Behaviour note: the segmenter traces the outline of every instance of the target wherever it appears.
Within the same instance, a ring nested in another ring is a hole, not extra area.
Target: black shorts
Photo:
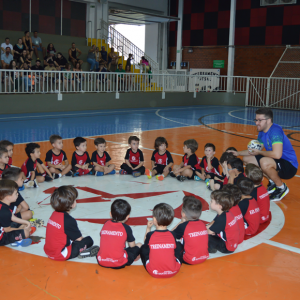
[[[154,170],[156,170],[157,174],[163,174],[164,168],[167,166],[159,164],[158,164],[157,163],[153,169]],[[169,171],[169,173],[171,169],[170,167]]]
[[[10,232],[4,233],[2,239],[0,241],[0,246],[4,246],[15,242],[18,241],[23,240],[21,239],[26,239],[25,234],[23,229],[18,229],[20,230],[15,230]]]
[[[221,252],[222,253],[233,253],[233,251],[231,251],[227,250],[226,246],[225,241],[218,236],[215,236],[209,235],[209,239],[208,248],[215,249]]]
[[[191,169],[193,173],[191,177],[187,177],[187,179],[192,180],[194,180],[194,177],[197,176],[196,171],[200,172],[201,174],[201,171],[197,169],[193,169],[195,170]]]
[[[79,169],[78,167],[74,166],[72,166],[72,171],[76,173]],[[89,164],[88,167],[89,170],[91,168],[94,169],[94,166],[91,164]]]
[[[281,158],[282,159],[272,159],[275,161],[276,165],[276,169],[280,178],[283,179],[289,179],[293,178],[296,174],[297,172],[297,168],[294,167],[290,162],[286,160]],[[260,159],[261,159],[265,156],[260,155],[256,155],[255,157],[260,168]]]

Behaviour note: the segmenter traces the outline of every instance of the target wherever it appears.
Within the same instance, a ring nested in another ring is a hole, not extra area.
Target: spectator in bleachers
[[[29,58],[32,59],[33,53],[32,43],[32,39],[31,39],[29,31],[25,31],[24,34],[23,38],[22,39],[24,45],[26,49],[28,54],[29,54]]]
[[[94,68],[96,65],[96,69],[99,69],[99,63],[96,59],[95,55],[96,49],[95,45],[92,45],[92,48],[89,50],[87,58],[87,62],[90,64],[90,71],[94,71]],[[76,67],[76,65],[80,62],[76,62],[75,69]]]
[[[12,73],[11,71],[7,79],[7,92],[9,89],[9,81],[12,85],[12,92],[17,92],[20,84],[22,84],[19,81],[19,74],[17,64],[15,60],[12,60],[10,65],[10,69],[14,71]]]
[[[49,43],[47,47],[47,54],[50,54],[48,53],[53,54],[55,55],[56,54],[56,50],[53,44],[54,43]]]
[[[112,46],[111,51],[108,55],[108,70],[112,72],[115,72],[117,68],[119,58],[117,54],[117,53],[114,52],[114,48]]]
[[[48,71],[44,74],[45,76],[45,80],[46,84],[50,86],[49,91],[52,92],[53,92],[53,88],[56,88],[56,92],[58,92],[58,90],[56,87],[56,83],[60,82],[59,81],[59,80],[55,78],[57,78],[57,74],[52,72],[56,70],[53,59],[52,61],[51,59],[48,64],[44,69],[46,71]]]
[[[7,37],[6,39],[5,37],[5,42],[1,44],[1,55],[5,53],[6,52],[6,48],[9,47],[11,49],[11,53],[12,55],[14,54],[13,51],[13,47],[10,43],[10,39]]]
[[[49,52],[47,55],[47,56],[44,57],[44,67],[49,66],[51,62],[54,64],[55,58],[54,54]]]
[[[108,72],[106,68],[104,67],[104,63],[103,61],[99,63],[99,73],[103,73],[97,76],[97,85],[96,90],[99,91],[106,91],[110,89],[110,81],[111,80],[107,79],[107,74],[104,74]]]
[[[21,61],[20,63],[20,58],[22,55],[24,48],[26,52],[26,50],[25,47],[22,41],[22,38],[19,38],[17,44],[15,44],[13,48],[14,52],[14,60],[16,61],[17,65],[20,65]]]
[[[129,56],[126,62],[126,70],[127,72],[127,67],[128,65],[131,70],[131,60],[133,60],[133,54],[129,54]]]
[[[107,51],[105,51],[105,46],[102,46],[101,49],[100,54],[101,52],[101,58],[104,63],[104,65],[107,65],[108,60],[107,59]],[[99,59],[99,63],[100,65],[100,61]]]
[[[118,84],[119,90],[124,90],[124,75],[122,74],[118,74],[117,79],[118,77]],[[121,62],[118,66],[118,69],[114,72],[121,73],[125,73],[125,71],[122,67],[122,66]]]
[[[5,52],[1,55],[1,59],[2,69],[9,69],[11,61],[13,60],[13,55],[11,53],[11,49],[8,45],[5,49]]]
[[[72,83],[73,91],[75,91],[74,84],[73,75],[71,67],[71,64],[67,63],[65,67],[66,67],[64,71],[63,78],[64,85],[64,89],[65,93],[66,91],[70,92],[72,91],[71,88],[70,83]]]
[[[40,84],[40,88],[43,93],[43,83],[44,79],[43,74],[44,76],[43,72],[36,72],[32,75],[35,76],[35,80],[36,84]],[[41,62],[39,58],[37,58],[36,63],[34,66],[32,66],[31,70],[34,71],[44,70],[44,68],[45,67],[41,66]],[[36,89],[37,91],[37,88]]]
[[[73,76],[73,80],[75,80],[76,86],[78,86],[80,91],[82,91],[83,93],[82,84],[84,80],[84,74],[82,72],[81,66],[79,62],[78,61],[73,69],[74,73],[75,72]]]
[[[20,69],[22,68],[24,63],[26,62],[30,67],[31,65],[31,61],[29,57],[29,54],[28,54],[26,49],[24,49],[21,56],[20,57]]]
[[[68,63],[66,58],[65,58],[60,51],[59,53],[58,51],[57,56],[54,60],[54,62],[55,66],[58,71],[63,70],[65,70],[66,66],[67,62]]]
[[[69,56],[69,61],[73,64],[74,68],[77,62],[79,62],[81,66],[83,62],[83,61],[79,59],[79,56],[83,53],[77,48],[76,47],[75,43],[72,43],[72,45],[68,52]],[[77,54],[78,52],[78,56]]]
[[[125,85],[128,91],[131,91],[131,87],[133,76],[134,75],[130,75],[131,71],[131,69],[129,65],[126,65],[126,69],[125,72],[130,74],[126,74],[125,77]]]
[[[30,39],[32,39],[32,46],[35,54],[37,58],[39,57],[38,52],[39,51],[41,51],[43,53],[43,57],[47,56],[46,55],[46,51],[45,47],[42,46],[42,41],[40,37],[38,37],[38,32],[36,31],[34,31],[34,36]]]
[[[23,72],[22,71],[21,76],[23,80],[24,86],[24,92],[27,92],[29,88],[29,91],[31,91],[32,85],[31,77],[31,73],[29,72]],[[30,71],[31,69],[27,62],[25,61],[21,69],[22,70],[26,71]]]

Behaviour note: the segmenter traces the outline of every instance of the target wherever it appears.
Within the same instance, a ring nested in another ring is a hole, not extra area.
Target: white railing
[[[50,93],[55,92],[60,93],[81,92],[85,93],[92,92],[115,92],[117,98],[119,92],[193,92],[195,97],[198,92],[218,92],[245,93],[245,106],[265,107],[300,110],[300,79],[280,78],[248,77],[238,77],[200,75],[176,74],[158,74],[103,72],[50,71],[1,70],[0,75],[0,90],[0,94],[6,93],[10,94],[15,93]],[[232,82],[232,89],[228,91],[227,82]]]

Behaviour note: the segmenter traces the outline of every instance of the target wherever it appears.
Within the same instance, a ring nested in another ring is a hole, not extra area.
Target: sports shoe
[[[208,185],[210,181],[210,179],[205,179],[206,186],[207,185]]]
[[[34,181],[29,181],[25,183],[24,182],[24,186],[27,188],[31,188],[34,187]]]
[[[156,175],[156,179],[160,181],[163,181],[165,177],[163,176],[165,175]]]
[[[91,257],[95,257],[99,251],[99,246],[93,246],[87,249],[82,251],[78,256],[78,258],[83,259],[81,258]]]
[[[111,172],[106,175],[113,175],[117,172],[114,170],[111,171]]]
[[[127,170],[126,172],[123,168],[122,170],[120,170],[119,174],[122,175],[126,175],[127,174]]]
[[[270,180],[267,186],[267,190],[269,194],[271,194],[275,191],[276,187],[276,185],[273,181],[271,182]]]
[[[146,169],[145,174],[146,176],[147,174],[148,179],[151,179],[152,177],[152,172],[148,169]]]
[[[141,173],[137,171],[133,171],[132,174],[133,177],[137,177],[141,176]]]
[[[22,239],[21,241],[17,241],[13,243],[9,244],[13,247],[26,247],[30,245],[31,245],[32,241],[30,238],[26,238],[28,239]]]
[[[104,174],[104,172],[97,171],[95,172],[95,176],[99,177],[97,176],[103,176]]]
[[[284,183],[284,187],[285,188],[281,189],[277,187],[276,187],[274,192],[270,195],[270,201],[279,201],[283,199],[289,192],[289,188]]]
[[[40,187],[39,186],[37,183],[36,179],[34,179],[34,186],[32,187],[36,188]]]
[[[198,176],[194,176],[194,180],[197,181],[201,181],[202,179]]]
[[[179,175],[176,177],[178,181],[182,182],[187,179],[187,177],[180,175]]]
[[[28,221],[32,224],[30,225],[37,228],[39,227],[43,227],[44,225],[44,220],[40,219],[31,219]]]
[[[54,179],[58,179],[58,178],[62,177],[61,174],[59,174],[53,173],[52,176]]]
[[[26,188],[25,187],[23,183],[22,187],[19,187],[18,191],[22,191]]]
[[[76,172],[72,174],[72,177],[76,177],[79,176],[79,172]]]
[[[45,181],[48,182],[53,180],[53,178],[48,175],[45,175]]]
[[[211,253],[216,253],[217,251],[217,249],[209,248],[208,247],[208,252]]]
[[[73,172],[70,170],[69,172],[64,175],[66,176],[72,176],[73,178]]]
[[[176,178],[176,176],[173,171],[170,171],[169,175],[174,178]]]
[[[30,236],[36,231],[36,227],[34,226],[31,227]]]

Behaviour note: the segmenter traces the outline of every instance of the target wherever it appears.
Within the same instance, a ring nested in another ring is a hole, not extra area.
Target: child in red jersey
[[[0,180],[2,176],[2,173],[7,169],[11,167],[8,164],[9,160],[8,151],[4,148],[0,148]]]
[[[240,202],[238,204],[243,215],[245,228],[245,234],[248,235],[252,235],[256,233],[259,227],[260,223],[260,210],[256,200],[251,196],[251,194],[254,188],[254,183],[248,178],[242,178],[238,181],[237,185],[240,189],[242,193],[242,198]]]
[[[73,176],[80,176],[89,174],[94,175],[94,172],[88,152],[86,151],[87,147],[87,143],[85,138],[80,137],[76,137],[73,141],[74,145],[76,149],[73,154],[72,157],[72,168]]]
[[[217,212],[217,215],[211,223],[207,224],[207,228],[209,236],[209,240],[208,249],[209,253],[215,253],[219,251],[223,253],[231,253],[235,251],[238,245],[239,237],[239,228],[236,220],[233,214],[229,211],[233,204],[233,200],[230,194],[222,191],[215,191],[211,193],[211,209]]]
[[[156,178],[161,181],[170,173],[171,168],[173,165],[173,160],[171,155],[169,151],[165,150],[168,146],[168,144],[167,140],[163,137],[157,137],[154,145],[155,149],[152,155],[151,162],[152,166],[152,170],[146,169],[145,173],[149,179],[156,175]]]
[[[114,164],[110,164],[111,158],[107,152],[105,151],[106,147],[106,142],[104,138],[97,138],[94,140],[94,144],[97,150],[93,152],[91,160],[94,166],[95,174],[95,176],[101,176],[110,174],[111,175],[115,174],[115,166]]]
[[[202,204],[199,200],[194,197],[190,196],[185,196],[183,199],[183,205],[181,213],[182,217],[181,221],[173,230],[177,239],[181,239],[182,243],[184,247],[183,256],[183,263],[194,265],[195,264],[199,264],[203,262],[209,258],[208,247],[208,235],[206,227],[204,223],[199,219],[201,215],[202,209]]]
[[[35,143],[28,143],[25,148],[25,151],[28,157],[28,158],[23,164],[21,168],[22,172],[24,173],[26,178],[24,181],[24,185],[27,187],[38,187],[37,181],[39,183],[46,181],[44,180],[48,181],[53,180],[52,174],[49,172],[40,159],[41,154],[40,149],[40,145]],[[46,174],[46,170],[47,172],[49,174]]]
[[[183,248],[182,244],[176,241],[176,237],[174,232],[168,230],[167,228],[173,220],[174,216],[174,211],[172,207],[165,203],[160,203],[155,206],[153,210],[153,221],[148,221],[144,243],[144,244],[141,248],[141,259],[145,268],[150,275],[156,278],[168,278],[172,277],[178,273],[180,269],[183,257]],[[155,224],[156,230],[151,232],[151,227]]]
[[[127,150],[125,157],[125,162],[121,166],[120,174],[122,175],[129,174],[134,175],[132,176],[137,177],[144,174],[145,173],[144,160],[143,152],[139,149],[138,148],[140,139],[136,136],[130,136],[128,140],[128,143],[130,147],[131,148]]]
[[[7,140],[3,140],[1,141],[0,142],[0,148],[5,148],[8,152],[9,159],[8,164],[10,166],[12,166],[12,160],[14,144],[11,142]]]
[[[207,179],[214,179],[215,175],[220,176],[219,162],[217,158],[215,156],[214,158],[215,152],[215,145],[211,143],[207,143],[204,148],[205,150],[205,155],[202,159],[200,163],[201,171],[196,171],[197,177],[195,175],[195,180],[200,180],[201,178],[204,182]]]
[[[197,157],[195,153],[198,149],[198,145],[197,141],[193,139],[189,139],[189,140],[184,141],[184,145],[183,150],[185,154],[182,159],[182,161],[180,165],[174,165],[173,169],[174,170],[170,172],[170,176],[173,177],[182,182],[183,181],[187,178],[193,180],[196,174],[196,169],[199,168],[200,161],[198,157]]]
[[[100,233],[100,248],[97,257],[97,261],[100,266],[109,268],[118,269],[126,267],[124,266],[129,266],[136,260],[140,253],[141,243],[135,243],[135,239],[133,235],[131,227],[126,224],[126,221],[130,218],[131,206],[126,200],[118,199],[112,203],[110,215],[112,219],[105,223]],[[126,248],[126,241],[129,247]]]
[[[49,169],[50,173],[54,174],[53,175],[53,178],[59,178],[63,176],[72,176],[73,174],[71,170],[72,166],[69,163],[66,154],[62,149],[63,149],[63,141],[61,136],[57,135],[51,135],[49,139],[50,143],[51,144],[53,148],[46,153],[46,156],[45,161]]]
[[[53,209],[55,210],[49,218],[46,229],[46,235],[44,249],[46,255],[51,259],[59,261],[63,261],[74,258],[83,258],[96,256],[99,249],[99,246],[93,246],[93,239],[89,236],[83,238],[76,221],[70,214],[70,211],[76,207],[76,199],[78,195],[77,189],[72,186],[61,186],[55,190],[51,196],[50,203]]]
[[[263,173],[261,169],[257,166],[253,164],[247,164],[245,171],[247,177],[252,180],[254,184],[254,188],[250,195],[257,201],[258,206],[260,210],[260,224],[261,224],[269,220],[270,210],[270,200],[268,192],[266,188],[261,184],[263,179]]]
[[[222,191],[227,192],[232,195],[233,201],[233,205],[231,209],[229,211],[235,216],[237,223],[239,227],[239,240],[238,244],[240,244],[244,241],[245,229],[243,216],[241,211],[238,205],[242,197],[242,193],[240,189],[236,185],[230,184],[228,184],[223,187]]]
[[[15,216],[9,206],[18,199],[18,184],[11,180],[1,180],[0,183],[0,246],[11,244],[11,246],[28,246],[33,242],[29,238],[31,231],[32,233],[36,230],[33,231],[29,222],[21,219]],[[12,221],[21,225],[17,228],[12,228],[11,225]]]

